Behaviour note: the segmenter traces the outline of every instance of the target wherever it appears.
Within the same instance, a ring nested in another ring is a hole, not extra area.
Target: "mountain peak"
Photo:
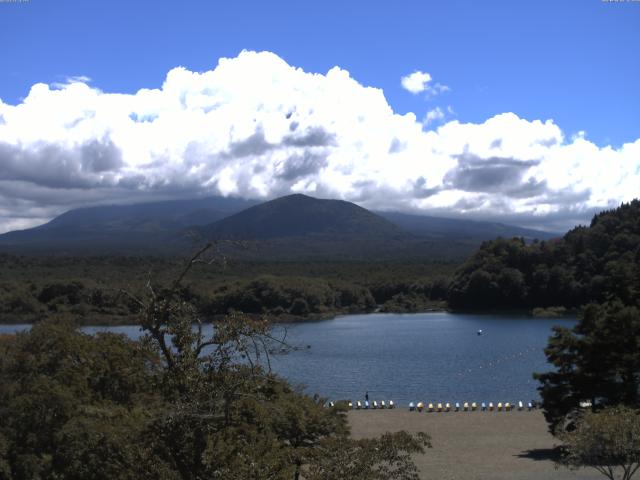
[[[203,229],[209,238],[231,238],[251,240],[288,237],[299,237],[311,235],[354,235],[394,236],[405,234],[399,227],[377,215],[352,203],[340,200],[331,200],[319,199],[302,194],[292,194],[257,205],[207,226]]]

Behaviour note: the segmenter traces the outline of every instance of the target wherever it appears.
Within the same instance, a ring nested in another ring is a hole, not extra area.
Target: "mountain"
[[[43,225],[34,228],[6,233],[0,236],[0,246],[3,250],[24,251],[86,252],[117,253],[121,251],[143,253],[150,251],[162,250],[176,243],[177,233],[195,225],[204,225],[220,219],[254,205],[255,201],[234,198],[210,197],[197,199],[164,201],[129,205],[110,205],[76,209],[66,212]]]
[[[359,237],[371,236],[378,237],[403,237],[408,234],[395,224],[367,210],[352,203],[340,200],[323,200],[300,194],[294,194],[266,202],[252,207],[211,224],[201,229],[202,233],[210,238],[223,239],[262,240],[287,237],[303,237],[313,235],[347,236],[351,235]]]
[[[373,259],[410,258],[462,259],[469,255],[485,240],[497,237],[548,238],[549,234],[500,224],[384,212],[372,212],[352,203],[340,200],[321,200],[298,193],[259,204],[255,201],[218,197],[145,203],[133,205],[112,205],[77,209],[67,212],[39,227],[0,235],[0,251],[18,253],[93,254],[185,254],[203,242],[218,239],[244,241],[242,248],[231,249],[230,255],[259,260],[271,259],[288,260],[315,259]]]
[[[453,237],[462,239],[485,240],[490,240],[500,237],[506,238],[521,237],[528,241],[536,239],[545,240],[562,236],[557,233],[524,228],[495,222],[479,221],[407,214],[398,212],[377,211],[375,213],[407,231],[416,235],[438,238],[449,238]]]

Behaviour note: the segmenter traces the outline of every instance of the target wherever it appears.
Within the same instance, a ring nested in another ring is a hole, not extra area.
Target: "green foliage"
[[[323,318],[340,314],[369,312],[380,306],[383,311],[411,312],[427,310],[445,300],[450,276],[455,264],[426,262],[283,262],[229,262],[224,269],[213,269],[206,265],[195,265],[182,287],[183,295],[208,317],[220,317],[232,310],[258,315],[267,315],[275,321]],[[0,322],[34,322],[51,315],[69,315],[82,324],[130,324],[138,321],[139,305],[121,292],[126,291],[136,295],[144,295],[144,286],[150,275],[157,282],[167,282],[180,270],[183,260],[175,258],[105,257],[21,257],[0,255]]]
[[[543,400],[544,412],[552,433],[556,434],[572,426],[581,410],[579,402],[590,402],[594,410],[609,406],[621,404],[636,407],[640,406],[640,308],[625,306],[618,301],[608,305],[588,305],[579,323],[572,329],[556,327],[545,352],[549,361],[556,369],[551,372],[533,375],[541,382],[539,390]]]
[[[279,341],[270,334],[268,322],[233,312],[216,322],[212,334],[204,335],[203,322],[191,290],[182,284],[186,275],[201,259],[202,250],[171,283],[150,280],[142,293],[127,292],[121,297],[138,308],[140,325],[146,334],[137,342],[115,334],[84,335],[63,319],[42,321],[27,332],[0,337],[0,477],[6,480],[112,478],[135,479],[250,479],[335,478],[333,472],[348,472],[355,463],[371,474],[368,478],[417,479],[410,454],[421,452],[428,438],[401,433],[360,441],[350,439],[343,407],[324,408],[324,400],[303,395],[268,370],[268,350]],[[69,289],[54,290],[53,299],[68,294]]]
[[[92,337],[78,332],[69,323],[50,321],[36,325],[29,332],[3,338],[0,347],[0,426],[1,468],[12,473],[1,477],[12,479],[57,478],[114,478],[110,473],[115,467],[128,474],[127,478],[151,478],[157,473],[155,458],[143,458],[135,443],[144,428],[146,413],[140,406],[154,404],[155,356],[141,345],[115,334],[102,334]],[[93,475],[83,475],[88,468]],[[150,475],[142,475],[145,468]]]
[[[455,309],[473,309],[526,308],[560,306],[574,308],[592,302],[603,302],[617,298],[626,304],[640,306],[640,200],[635,200],[628,204],[622,204],[619,208],[596,215],[588,228],[578,227],[567,233],[563,238],[546,242],[535,242],[528,245],[521,239],[500,239],[483,243],[479,250],[455,273],[449,292],[449,305]]]
[[[424,447],[431,447],[430,440],[426,434],[410,435],[405,432],[400,432],[395,434],[387,433],[377,439],[364,439],[355,441],[342,437],[335,437],[325,440],[320,446],[310,457],[304,471],[304,478],[310,480],[328,480],[339,479],[362,480],[385,480],[389,479],[408,480],[415,480],[419,478],[417,469],[411,460],[410,455],[425,452]],[[386,459],[381,463],[380,458]]]
[[[640,416],[636,410],[625,407],[611,407],[597,413],[587,412],[580,418],[574,430],[560,435],[563,442],[563,453],[560,463],[565,466],[574,469],[582,467],[592,467],[611,480],[618,478],[622,480],[630,480],[640,467]]]

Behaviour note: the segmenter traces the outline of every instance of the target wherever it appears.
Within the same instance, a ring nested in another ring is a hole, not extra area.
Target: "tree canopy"
[[[640,467],[640,416],[637,410],[619,406],[605,409],[599,413],[587,412],[578,420],[576,427],[573,431],[563,433],[561,437],[564,443],[563,452],[560,463],[570,468],[590,467],[595,469],[611,480],[630,480],[636,473]]]
[[[527,244],[521,239],[499,239],[483,243],[479,250],[458,269],[451,283],[448,299],[450,307],[458,310],[473,309],[527,308],[557,306],[572,308],[595,302],[601,303],[616,298],[626,304],[640,306],[640,200],[635,200],[614,210],[602,212],[594,217],[589,227],[577,227],[560,239]]]
[[[534,375],[541,383],[539,389],[543,402],[544,413],[553,433],[559,433],[567,427],[571,428],[581,410],[580,403],[589,403],[593,410],[621,404],[640,408],[640,309],[634,306],[626,306],[619,301],[604,305],[590,305],[585,309],[581,320],[571,329],[556,327],[545,352],[550,363],[555,367],[554,371]]]

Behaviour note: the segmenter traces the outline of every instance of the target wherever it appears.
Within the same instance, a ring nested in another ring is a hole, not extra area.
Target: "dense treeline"
[[[279,321],[304,318],[320,318],[343,313],[369,312],[378,309],[391,312],[411,312],[443,307],[450,276],[456,265],[448,263],[426,262],[324,262],[320,263],[276,262],[265,263],[237,261],[213,268],[206,264],[194,266],[192,275],[183,287],[185,295],[207,316],[220,316],[232,311],[268,315]],[[180,267],[181,259],[141,257],[25,257],[0,255],[0,322],[34,322],[51,315],[70,316],[83,322],[109,324],[134,322],[139,307],[121,292],[141,292],[150,275],[161,280],[169,279]]]
[[[449,305],[455,309],[475,309],[526,308],[557,306],[573,308],[593,302],[603,302],[617,298],[627,305],[638,305],[640,297],[640,201],[636,200],[613,210],[600,213],[594,217],[589,227],[577,227],[560,239],[526,245],[521,239],[499,239],[485,243],[456,273],[452,281],[448,297]]]

